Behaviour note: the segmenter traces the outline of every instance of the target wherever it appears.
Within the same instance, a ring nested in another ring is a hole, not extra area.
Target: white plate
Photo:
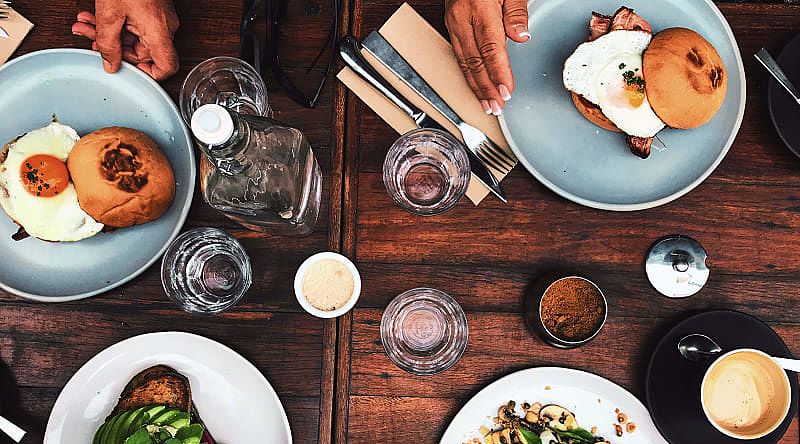
[[[507,376],[489,385],[468,401],[455,417],[441,439],[440,444],[461,444],[480,436],[479,429],[482,425],[490,428],[500,406],[512,399],[519,404],[523,401],[560,404],[573,412],[581,427],[588,430],[597,426],[597,434],[616,444],[624,443],[661,444],[667,443],[657,431],[645,406],[633,395],[613,382],[593,374],[577,370],[554,367],[540,367],[520,371]],[[638,426],[634,433],[626,433],[619,439],[615,434],[613,426],[617,419],[616,408],[623,412]]]
[[[194,403],[203,421],[216,441],[223,444],[251,443],[256,436],[258,442],[274,444],[291,444],[292,440],[289,423],[279,398],[265,377],[249,362],[230,348],[204,337],[182,332],[162,332],[137,336],[118,343],[99,353],[85,364],[68,382],[59,396],[49,418],[44,439],[44,444],[89,444],[94,433],[113,409],[123,388],[135,374],[151,366],[162,364],[172,367],[189,379]]]

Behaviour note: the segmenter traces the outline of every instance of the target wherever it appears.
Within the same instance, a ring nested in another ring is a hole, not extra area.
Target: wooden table
[[[390,442],[435,443],[459,407],[482,386],[513,371],[537,365],[562,365],[592,371],[615,381],[642,397],[645,366],[655,343],[671,325],[697,311],[728,307],[758,316],[778,331],[795,354],[800,355],[800,323],[794,309],[800,300],[800,252],[794,244],[794,230],[800,226],[800,192],[796,190],[800,162],[786,150],[772,130],[765,104],[765,77],[750,57],[762,44],[777,53],[800,28],[800,6],[787,3],[736,2],[719,4],[739,40],[748,76],[748,105],[744,123],[732,151],[711,178],[684,198],[663,207],[639,213],[607,213],[580,207],[554,195],[519,167],[503,184],[512,201],[506,206],[489,197],[479,208],[465,201],[449,214],[433,218],[413,217],[393,205],[382,185],[380,171],[383,156],[396,134],[356,98],[332,82],[318,108],[309,112],[295,105],[279,90],[269,90],[276,117],[300,128],[308,135],[324,173],[324,203],[319,227],[311,237],[299,239],[259,236],[239,229],[196,199],[187,226],[222,226],[242,239],[254,262],[255,286],[239,306],[218,318],[200,318],[181,313],[164,297],[156,266],[128,285],[87,301],[53,305],[33,303],[0,291],[0,397],[2,413],[30,430],[26,443],[41,442],[49,411],[65,382],[91,356],[117,341],[148,331],[187,330],[226,343],[252,361],[272,382],[286,407],[296,442],[343,443]],[[454,368],[435,377],[412,377],[393,366],[382,351],[378,327],[383,307],[400,292],[424,284],[452,294],[466,310],[471,329],[467,352]],[[607,327],[593,343],[577,350],[560,352],[541,343],[523,325],[520,303],[527,288],[537,277],[554,270],[575,270],[595,280],[606,292],[610,303]],[[340,251],[357,260],[365,286],[357,309],[336,321],[321,321],[304,314],[294,300],[290,281],[297,266],[307,255],[324,250]],[[183,66],[180,74],[164,85],[174,98],[189,68],[211,56],[237,54],[241,0],[196,1],[176,0],[183,27],[177,38]],[[700,239],[711,256],[712,277],[705,291],[687,300],[669,300],[654,293],[641,270],[644,254],[655,239],[676,232]],[[323,40],[332,13],[326,0],[292,1],[282,43],[286,69],[310,88],[316,79],[302,73]],[[90,0],[19,1],[18,8],[38,25],[19,52],[62,46],[86,47],[86,43],[68,32],[75,11]],[[340,14],[345,27],[361,38],[380,25],[402,0],[345,0]],[[417,0],[410,3],[442,31],[443,2]],[[796,418],[782,442],[797,443],[800,437]]]

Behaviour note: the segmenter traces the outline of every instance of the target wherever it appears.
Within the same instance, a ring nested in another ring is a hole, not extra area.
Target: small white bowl
[[[323,252],[311,256],[304,261],[298,269],[294,282],[294,291],[299,304],[310,314],[319,318],[335,318],[343,315],[352,309],[358,301],[361,291],[361,280],[360,275],[355,265],[346,257],[337,253],[331,252]],[[339,309],[327,311],[318,309],[310,304],[303,294],[302,289],[303,280],[309,267],[315,263],[323,260],[334,260],[344,265],[352,274],[354,282],[354,286],[353,293],[348,301]]]

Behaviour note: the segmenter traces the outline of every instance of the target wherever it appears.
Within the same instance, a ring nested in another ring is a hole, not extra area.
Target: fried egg
[[[46,127],[32,131],[7,145],[7,151],[0,155],[0,204],[5,212],[31,236],[48,241],[77,241],[93,236],[102,230],[103,225],[97,222],[81,209],[74,187],[70,180],[66,160],[73,146],[80,136],[71,127],[55,122]]]
[[[646,95],[642,66],[642,56],[652,38],[650,32],[619,30],[611,32],[592,41],[581,44],[565,63],[563,78],[564,85],[568,90],[580,95],[600,108],[606,117],[625,133],[629,135],[646,138],[655,136],[665,125],[652,109]]]

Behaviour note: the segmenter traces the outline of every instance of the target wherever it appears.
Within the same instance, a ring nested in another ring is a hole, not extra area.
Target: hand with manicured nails
[[[77,20],[72,27],[73,34],[84,36],[92,41],[92,48],[102,55],[105,72],[114,73],[118,71],[123,60],[133,64],[156,80],[163,80],[175,74],[179,68],[179,58],[173,42],[173,37],[179,26],[179,19],[170,0],[96,0],[96,14],[82,10],[77,16]]]
[[[456,57],[469,85],[475,94],[487,114],[500,115],[505,104],[510,99],[514,89],[514,81],[506,48],[506,37],[518,43],[527,42],[531,37],[528,26],[527,0],[448,0],[445,20]]]

